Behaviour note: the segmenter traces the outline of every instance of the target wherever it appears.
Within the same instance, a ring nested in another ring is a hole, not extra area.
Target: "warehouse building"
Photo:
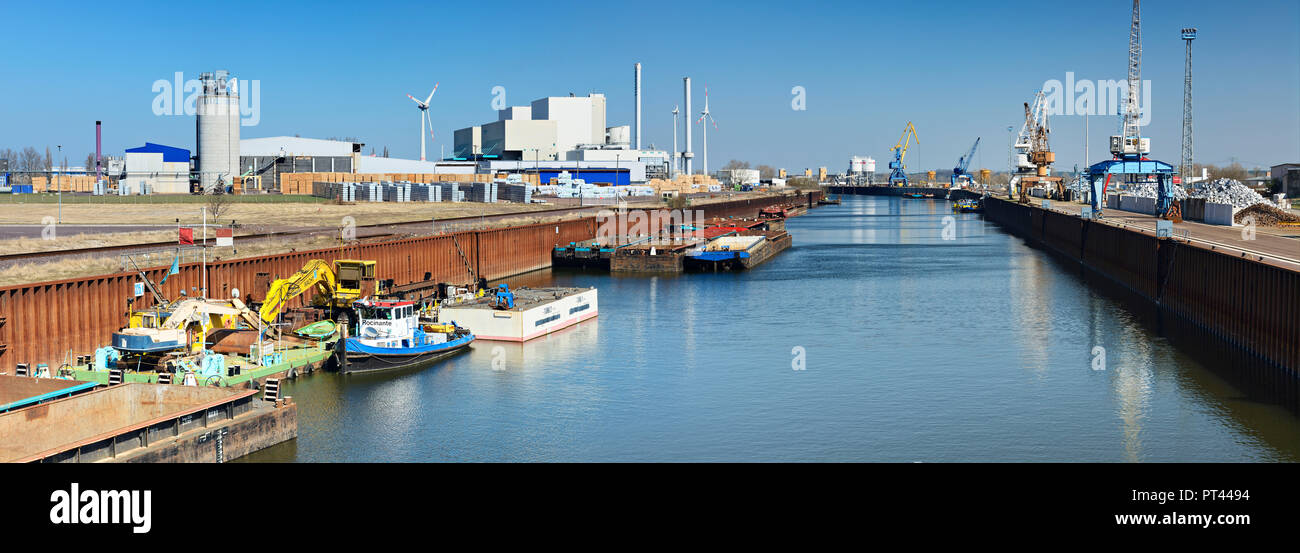
[[[258,177],[245,182],[255,182],[257,187],[263,190],[280,190],[283,183],[282,175],[290,173],[343,173],[474,174],[478,165],[472,161],[424,161],[361,155],[365,143],[284,136],[240,140],[240,174],[245,177]]]
[[[125,186],[130,194],[152,193],[165,194],[190,194],[191,155],[190,150],[146,142],[144,146],[125,150],[125,171],[118,184],[119,188]]]
[[[354,172],[363,144],[351,142],[283,136],[245,139],[239,141],[239,175],[245,177],[256,177],[257,187],[263,190],[280,190],[280,174],[287,173],[330,172]]]
[[[1271,167],[1270,174],[1271,179],[1281,183],[1281,192],[1283,192],[1290,198],[1300,198],[1300,163],[1286,163]]]

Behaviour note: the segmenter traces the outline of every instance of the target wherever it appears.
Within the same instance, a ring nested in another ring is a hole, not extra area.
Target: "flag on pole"
[[[179,245],[194,245],[193,232],[193,228],[179,228]]]
[[[233,229],[227,228],[218,228],[216,231],[216,246],[233,246]]]
[[[164,276],[160,283],[161,284],[165,283],[165,282],[170,275],[179,274],[179,254],[174,259],[170,269]]]

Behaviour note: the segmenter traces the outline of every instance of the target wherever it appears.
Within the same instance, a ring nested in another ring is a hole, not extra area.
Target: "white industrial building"
[[[153,193],[164,194],[190,194],[190,151],[185,149],[146,142],[144,146],[125,150],[125,170],[118,184],[119,188],[125,186],[129,194]]]
[[[730,186],[741,185],[747,185],[756,186],[760,185],[761,174],[759,170],[755,169],[725,169],[714,172],[714,177],[718,179],[720,183]]]
[[[556,140],[559,125],[554,121],[525,119],[521,120],[507,119],[481,125],[481,153],[504,159],[522,160],[527,159],[539,159],[552,160],[556,159],[558,150]]]
[[[482,170],[503,171],[540,167],[554,171],[541,171],[544,183],[549,175],[564,168],[590,170],[582,172],[590,177],[604,170],[625,173],[622,178],[603,175],[597,177],[615,184],[624,184],[668,176],[669,155],[666,151],[633,149],[631,126],[606,127],[606,98],[603,94],[593,93],[586,96],[549,97],[536,100],[525,106],[511,106],[497,111],[497,121],[454,131],[454,158],[482,161]]]

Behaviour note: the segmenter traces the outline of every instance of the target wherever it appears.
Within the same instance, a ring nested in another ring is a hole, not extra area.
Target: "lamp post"
[[[62,184],[61,186],[61,175],[56,185],[58,188],[57,192],[58,198],[58,221],[60,225],[62,223],[61,214],[61,207],[62,203],[61,200]],[[59,158],[62,158],[61,151],[61,145],[58,145]]]

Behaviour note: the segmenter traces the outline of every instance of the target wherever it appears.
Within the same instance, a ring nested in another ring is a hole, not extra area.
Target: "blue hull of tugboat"
[[[356,338],[348,338],[344,345],[345,363],[340,363],[338,369],[343,373],[353,373],[422,368],[467,350],[476,337],[468,333],[443,343],[406,348],[383,348],[364,345]]]

